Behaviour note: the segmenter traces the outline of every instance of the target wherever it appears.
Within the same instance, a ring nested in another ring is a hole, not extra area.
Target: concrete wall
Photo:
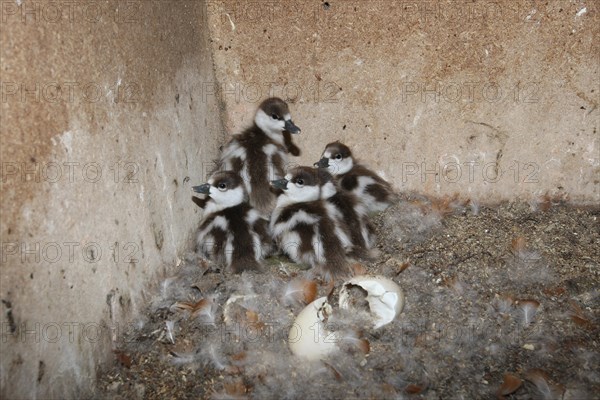
[[[358,157],[383,173],[401,190],[413,190],[435,195],[461,194],[487,203],[518,198],[530,200],[545,194],[583,203],[600,201],[599,119],[600,3],[589,1],[516,2],[511,0],[477,1],[266,1],[246,3],[228,0],[209,3],[209,17],[217,77],[226,106],[226,130],[233,133],[248,123],[259,98],[274,94],[291,100],[294,119],[303,130],[298,142],[304,153],[298,162],[311,164],[318,159],[326,142],[339,139],[351,146]]]
[[[190,185],[201,180],[203,164],[212,160],[222,139],[218,105],[215,98],[202,98],[201,83],[214,80],[205,19],[206,7],[202,1],[133,1],[54,2],[22,0],[1,2],[1,103],[2,221],[0,226],[2,253],[0,296],[1,300],[1,398],[79,398],[93,388],[99,366],[114,360],[112,327],[121,329],[147,305],[143,291],[165,271],[174,269],[179,256],[190,248],[200,215],[191,201]]]

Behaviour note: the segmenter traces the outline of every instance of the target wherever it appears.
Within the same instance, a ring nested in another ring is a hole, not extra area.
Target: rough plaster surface
[[[2,219],[1,226],[2,256],[0,296],[2,300],[0,381],[2,398],[78,398],[93,389],[98,368],[109,360],[113,361],[114,338],[146,305],[144,290],[167,270],[172,270],[183,252],[190,249],[199,215],[190,199],[190,185],[202,179],[203,166],[215,157],[220,141],[219,109],[215,98],[203,99],[199,82],[214,80],[206,23],[206,5],[199,1],[142,1],[47,2],[27,0],[1,3],[1,105]]]
[[[290,100],[294,120],[303,130],[297,140],[304,154],[293,162],[311,164],[318,159],[326,142],[340,139],[348,144],[362,160],[387,176],[399,190],[411,190],[439,196],[458,194],[488,203],[517,198],[529,200],[546,194],[584,204],[600,201],[599,117],[600,13],[599,2],[567,1],[533,2],[495,1],[331,1],[271,1],[257,2],[217,1],[209,3],[209,17],[217,80],[226,108],[225,126],[227,134],[235,133],[249,123],[258,100],[273,94]],[[210,93],[216,89],[207,84],[203,91]]]

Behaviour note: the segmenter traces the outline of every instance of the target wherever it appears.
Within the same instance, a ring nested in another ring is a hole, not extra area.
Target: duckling
[[[390,184],[375,173],[355,160],[350,149],[345,145],[338,141],[327,144],[325,149],[319,162],[315,163],[315,166],[325,169],[335,177],[341,189],[355,194],[357,199],[364,205],[369,212],[383,211],[396,199],[396,195],[393,190]]]
[[[288,105],[282,100],[276,97],[267,99],[260,104],[254,118],[254,124],[239,134],[234,136],[223,149],[220,159],[221,169],[226,170],[231,170],[241,175],[249,198],[249,204],[260,212],[267,215],[272,211],[276,197],[269,184],[269,180],[282,178],[288,161],[288,152],[298,156],[301,150],[293,144],[291,134],[297,134],[302,131],[292,121]]]
[[[328,211],[334,221],[343,221],[344,223],[340,229],[344,229],[351,244],[350,256],[362,259],[371,259],[372,255],[370,250],[374,242],[374,228],[369,220],[366,206],[358,200],[354,193],[339,189],[336,182],[331,174],[324,169],[319,169],[319,175],[322,181],[321,198],[326,201]],[[343,240],[345,236],[341,236]]]
[[[221,171],[213,174],[207,183],[192,188],[194,192],[204,194],[207,198],[201,199],[194,197],[194,202],[204,210],[203,217],[199,230],[197,241],[200,251],[206,256],[238,273],[247,270],[258,270],[260,266],[260,261],[270,252],[271,240],[268,234],[268,221],[261,217],[260,213],[249,205],[243,182],[240,176],[232,171]]]
[[[281,191],[277,199],[277,203],[271,217],[270,226],[271,234],[282,251],[295,262],[308,264],[322,274],[329,280],[346,276],[350,273],[344,245],[350,239],[342,237],[346,234],[343,229],[339,229],[340,223],[333,219],[326,203],[322,198],[322,187],[323,179],[318,176],[318,170],[310,167],[295,167],[286,174],[285,178],[272,181],[271,184]]]

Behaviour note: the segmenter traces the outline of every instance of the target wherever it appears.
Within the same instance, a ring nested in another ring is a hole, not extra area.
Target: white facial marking
[[[306,202],[318,200],[320,195],[320,191],[318,186],[308,186],[310,185],[299,186],[295,183],[289,181],[288,187],[284,194],[288,197],[294,202],[300,203],[301,202]]]
[[[244,200],[244,191],[242,187],[238,187],[222,191],[215,187],[211,185],[210,190],[210,196],[214,201],[217,204],[225,208],[232,207],[241,204]]]
[[[259,109],[256,114],[255,118],[255,122],[258,127],[274,141],[280,144],[283,144],[283,138],[282,133],[284,129],[285,125],[284,120],[273,119],[272,116],[267,115],[262,109]]]
[[[328,171],[333,175],[341,175],[345,174],[351,170],[353,166],[353,161],[351,157],[340,160],[336,160],[335,158],[330,158],[329,161]]]

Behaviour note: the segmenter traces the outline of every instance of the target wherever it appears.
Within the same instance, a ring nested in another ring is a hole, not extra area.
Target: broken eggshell
[[[340,291],[339,300],[339,304],[340,308],[348,309],[352,308],[356,300],[351,296],[350,292],[352,288],[357,286],[363,290],[364,298],[368,304],[368,308],[374,320],[374,328],[376,329],[393,321],[402,310],[404,306],[404,294],[401,288],[395,282],[388,278],[381,276],[362,275],[355,277],[344,283]]]
[[[379,328],[393,321],[402,310],[404,306],[404,294],[401,288],[392,280],[381,276],[362,275],[353,278],[342,285],[339,296],[339,307],[345,309],[362,308],[372,316],[374,329]],[[297,317],[288,334],[288,342],[292,353],[310,360],[319,360],[338,350],[338,344],[341,338],[340,333],[327,330],[327,323],[333,312],[333,308],[327,301],[327,296],[315,300],[304,308]]]
[[[325,325],[330,317],[332,312],[332,308],[325,296],[315,300],[304,308],[296,318],[288,334],[288,342],[292,353],[310,360],[317,360],[339,349],[337,343],[338,342],[336,333],[327,331]]]

